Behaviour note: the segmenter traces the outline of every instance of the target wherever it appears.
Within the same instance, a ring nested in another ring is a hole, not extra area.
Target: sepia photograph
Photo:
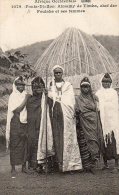
[[[119,0],[16,0],[1,0],[0,3],[0,182],[0,195],[119,195]]]

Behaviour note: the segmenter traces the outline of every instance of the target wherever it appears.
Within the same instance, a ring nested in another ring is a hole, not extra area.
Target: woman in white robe
[[[27,152],[27,113],[26,106],[27,100],[29,96],[25,91],[25,84],[23,80],[23,77],[19,76],[21,77],[16,78],[14,82],[13,83],[13,91],[10,96],[9,98],[8,107],[7,121],[6,130],[6,140],[7,148],[10,147],[10,154],[11,172],[12,174],[16,174],[15,167],[17,165],[22,165],[22,171],[25,172],[26,172],[26,168]]]
[[[112,80],[109,74],[107,72],[102,79],[102,84],[101,89],[97,91],[96,95],[98,96],[99,100],[99,104],[100,114],[103,132],[104,140],[104,147],[103,156],[104,160],[105,168],[108,168],[107,161],[107,160],[114,159],[115,159],[115,165],[117,168],[118,164],[119,146],[119,108],[118,95],[116,91],[112,88],[111,87]]]

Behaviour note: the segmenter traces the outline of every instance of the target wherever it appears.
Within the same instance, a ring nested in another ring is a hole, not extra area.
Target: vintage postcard
[[[119,86],[119,0],[13,0],[0,0],[0,181],[0,194],[21,195],[53,195],[58,194],[69,195],[84,194],[99,195],[119,194]]]

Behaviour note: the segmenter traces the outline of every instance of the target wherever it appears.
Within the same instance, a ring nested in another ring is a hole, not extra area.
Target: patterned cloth
[[[96,110],[96,100],[97,100],[95,96],[93,98],[90,94],[86,96],[85,96],[81,93],[76,99],[77,120],[77,131],[78,141],[80,149],[83,166],[85,168],[92,166],[97,158],[99,158],[99,153],[101,149],[100,147],[101,147],[103,140],[101,125],[99,118],[98,112]]]
[[[85,137],[83,130],[82,131],[81,126],[79,131],[78,127],[77,125],[78,136],[78,140],[80,151],[82,162],[83,168],[87,169],[92,167],[92,162],[91,153],[89,152],[87,143]]]

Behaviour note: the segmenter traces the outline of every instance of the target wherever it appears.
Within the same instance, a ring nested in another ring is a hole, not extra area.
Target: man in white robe
[[[59,171],[63,172],[68,171],[70,171],[82,169],[82,166],[80,154],[77,140],[76,127],[75,119],[74,117],[74,113],[75,99],[73,89],[71,83],[67,82],[62,79],[63,72],[63,68],[61,66],[57,65],[53,67],[53,76],[54,76],[51,83],[50,82],[49,96],[52,100],[53,103],[52,108],[52,126],[54,145],[55,151],[57,164],[58,164]]]
[[[100,114],[103,132],[104,140],[104,147],[103,156],[104,160],[105,168],[108,168],[107,161],[107,160],[114,159],[115,159],[115,167],[118,167],[118,163],[119,147],[119,108],[118,95],[116,91],[112,88],[111,87],[112,80],[109,74],[107,72],[102,79],[102,85],[101,89],[97,91],[96,95],[98,96],[99,100],[99,104]]]

